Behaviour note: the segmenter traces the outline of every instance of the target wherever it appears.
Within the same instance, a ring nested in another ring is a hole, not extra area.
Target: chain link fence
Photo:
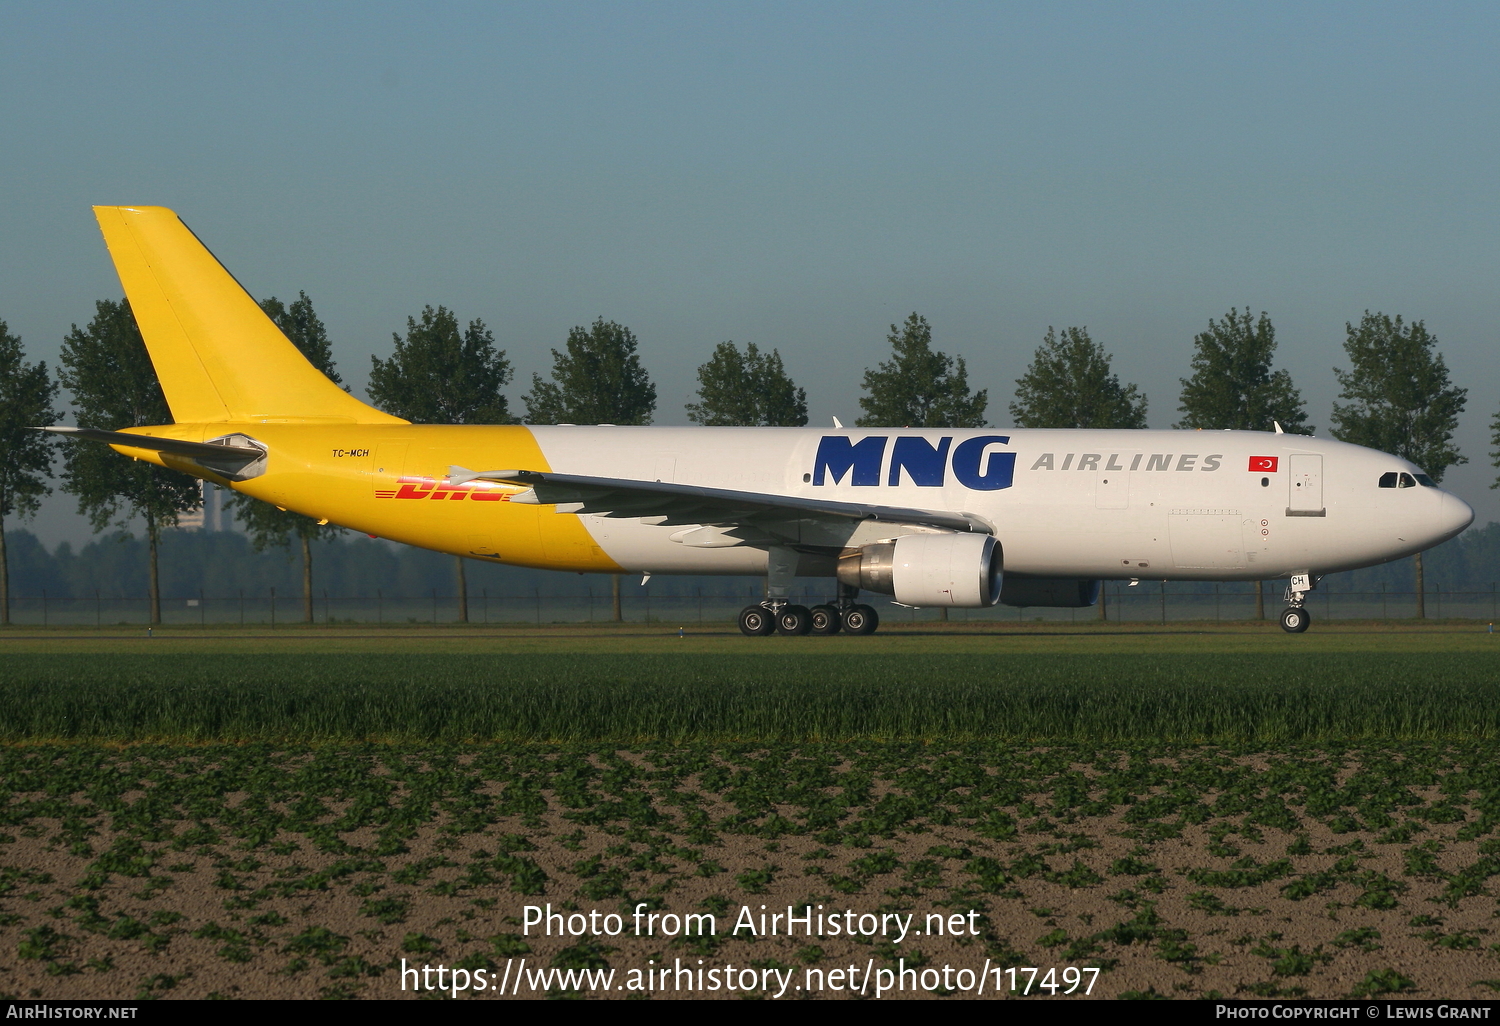
[[[1242,585],[1196,586],[1107,582],[1103,590],[1105,618],[1112,622],[1245,621],[1255,618],[1255,596]],[[468,597],[469,624],[605,623],[614,620],[613,595],[607,588],[576,594],[548,594],[538,588],[526,593],[493,594],[485,588]],[[732,591],[695,589],[690,593],[663,593],[632,584],[621,586],[620,619],[626,622],[687,625],[732,623],[743,606],[759,601],[764,591],[759,583]],[[274,626],[306,622],[302,594],[279,594],[273,589],[259,593],[162,598],[162,621],[167,624]],[[408,625],[461,622],[458,597],[434,591],[426,595],[314,596],[313,622]],[[147,598],[51,597],[43,595],[11,597],[12,622],[18,625],[65,626],[143,625],[150,622]],[[1415,591],[1334,591],[1321,588],[1309,595],[1306,604],[1315,620],[1409,619],[1417,614]],[[1101,608],[1000,607],[949,610],[946,619],[955,622],[1087,622],[1101,619]],[[1493,584],[1487,591],[1428,590],[1425,597],[1427,618],[1492,621],[1497,618],[1497,591]],[[944,620],[941,609],[904,607],[885,596],[863,594],[860,600],[875,607],[884,623]],[[794,588],[792,600],[808,606],[834,600],[832,585]],[[1281,582],[1267,582],[1264,597],[1265,616],[1273,620],[1284,606]]]

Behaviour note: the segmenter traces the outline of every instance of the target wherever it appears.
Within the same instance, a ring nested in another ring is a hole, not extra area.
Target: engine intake
[[[873,543],[840,558],[837,571],[838,580],[847,585],[894,596],[898,602],[912,606],[987,607],[996,604],[1001,594],[1003,571],[1002,551],[992,535],[946,533],[905,535],[892,541]]]

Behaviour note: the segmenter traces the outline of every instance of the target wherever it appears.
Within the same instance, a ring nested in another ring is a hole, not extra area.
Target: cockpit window
[[[1404,472],[1399,475],[1398,488],[1407,488],[1416,487],[1416,482],[1410,474]]]
[[[1418,473],[1414,476],[1418,484],[1425,487],[1437,487],[1434,481],[1427,475]]]
[[[1397,488],[1398,472],[1387,472],[1379,477],[1379,488]]]

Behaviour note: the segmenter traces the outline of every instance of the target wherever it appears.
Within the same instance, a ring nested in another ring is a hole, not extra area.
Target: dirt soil
[[[1490,877],[1500,873],[1487,749],[1087,752],[980,749],[946,752],[826,746],[815,749],[605,752],[570,749],[464,752],[35,749],[0,787],[0,993],[17,998],[453,997],[453,967],[464,970],[467,1001],[509,996],[840,998],[952,996],[1044,997],[1101,998],[1136,996],[1492,998],[1500,987],[1500,938]],[[676,919],[657,919],[653,936],[634,936],[635,912],[713,915],[713,935],[683,935]],[[762,914],[786,913],[824,915],[822,934],[758,935]],[[593,917],[597,934],[526,925],[527,907]],[[552,975],[551,970],[614,970],[608,990]],[[878,931],[852,938],[828,925],[837,918]],[[733,929],[745,908],[758,930]]]

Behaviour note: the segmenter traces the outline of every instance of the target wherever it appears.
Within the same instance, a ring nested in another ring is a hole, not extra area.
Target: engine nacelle
[[[837,573],[840,582],[866,590],[894,595],[897,601],[910,606],[990,607],[998,602],[1002,588],[1003,566],[1002,551],[993,537],[987,535],[947,533],[906,535],[891,541],[865,545],[859,551],[840,558]]]
[[[1079,608],[1093,606],[1097,601],[1101,585],[1099,580],[1007,576],[1004,581],[1000,599],[1003,604],[1016,607],[1048,607]]]

